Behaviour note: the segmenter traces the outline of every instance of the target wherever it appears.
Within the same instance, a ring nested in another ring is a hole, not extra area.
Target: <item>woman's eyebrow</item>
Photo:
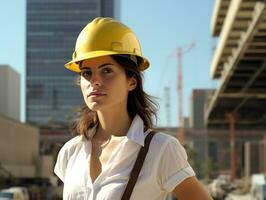
[[[101,65],[97,67],[100,68],[110,65],[115,65],[112,63],[103,63],[105,64],[101,64]],[[92,67],[86,66],[85,66],[81,68],[81,70],[84,69],[89,69]]]
[[[111,63],[105,63],[101,65],[97,68],[101,68],[109,65],[115,65]]]

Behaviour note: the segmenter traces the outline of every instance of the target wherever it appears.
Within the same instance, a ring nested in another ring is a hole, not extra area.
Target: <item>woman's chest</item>
[[[137,156],[138,148],[126,148],[130,146],[123,146],[112,155],[108,157],[104,167],[99,175],[96,180],[92,183],[88,169],[88,164],[89,166],[91,161],[90,157],[79,156],[75,159],[73,161],[67,170],[64,186],[64,196],[69,198],[65,199],[78,199],[82,198],[90,200],[91,199],[95,200],[102,199],[111,199],[113,200],[120,199],[123,193],[128,181],[131,170],[135,162]],[[147,155],[147,158],[140,173],[138,180],[135,187],[137,191],[144,194],[142,188],[155,188],[158,187],[154,185],[156,182],[155,173],[155,163],[156,159],[151,156]],[[132,196],[137,195],[137,193],[133,193]]]
[[[101,174],[102,170],[106,168],[106,165],[111,156],[115,156],[114,153],[113,153],[120,141],[118,140],[112,140],[104,147],[103,147],[100,145],[94,144],[92,141],[92,148],[90,157],[90,161],[88,167],[88,172],[92,182],[94,182],[100,174]]]
[[[98,158],[100,162],[102,170],[104,167],[105,169],[106,164],[108,163],[109,159],[111,159],[112,156],[115,157],[117,153],[118,149],[117,149],[124,138],[119,138],[120,137],[116,138],[112,138],[112,140],[104,147],[100,149],[100,153]],[[91,161],[92,163],[92,158]]]
[[[64,185],[64,199],[73,199],[102,200],[120,200],[124,192],[128,182],[132,166],[130,164],[120,169],[118,169],[115,167],[111,169],[107,169],[101,173],[93,183],[89,179],[91,178],[84,179],[80,176],[78,179],[79,174],[82,175],[80,172],[75,175],[71,176],[67,176]],[[153,198],[148,198],[156,192],[160,191],[155,177],[150,168],[145,165],[142,169],[139,176],[136,184],[132,193],[132,199],[141,199],[146,196],[148,200]]]

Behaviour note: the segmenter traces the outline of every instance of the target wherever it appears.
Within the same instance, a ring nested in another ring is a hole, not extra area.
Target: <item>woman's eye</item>
[[[91,71],[82,71],[81,74],[81,76],[86,77],[91,76]]]
[[[103,71],[103,73],[111,73],[113,71],[109,68],[104,68]]]

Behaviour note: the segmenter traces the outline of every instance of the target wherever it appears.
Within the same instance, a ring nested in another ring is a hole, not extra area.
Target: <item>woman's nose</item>
[[[98,86],[102,85],[101,84],[101,79],[99,75],[95,73],[94,72],[91,76],[91,81],[90,79],[91,84],[93,87]]]

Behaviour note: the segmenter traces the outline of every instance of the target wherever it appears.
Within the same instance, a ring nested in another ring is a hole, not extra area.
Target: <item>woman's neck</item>
[[[132,120],[129,115],[126,109],[121,110],[103,111],[99,111],[97,112],[99,123],[98,129],[97,132],[98,136],[106,137],[115,136],[121,137],[126,135],[131,124]]]

